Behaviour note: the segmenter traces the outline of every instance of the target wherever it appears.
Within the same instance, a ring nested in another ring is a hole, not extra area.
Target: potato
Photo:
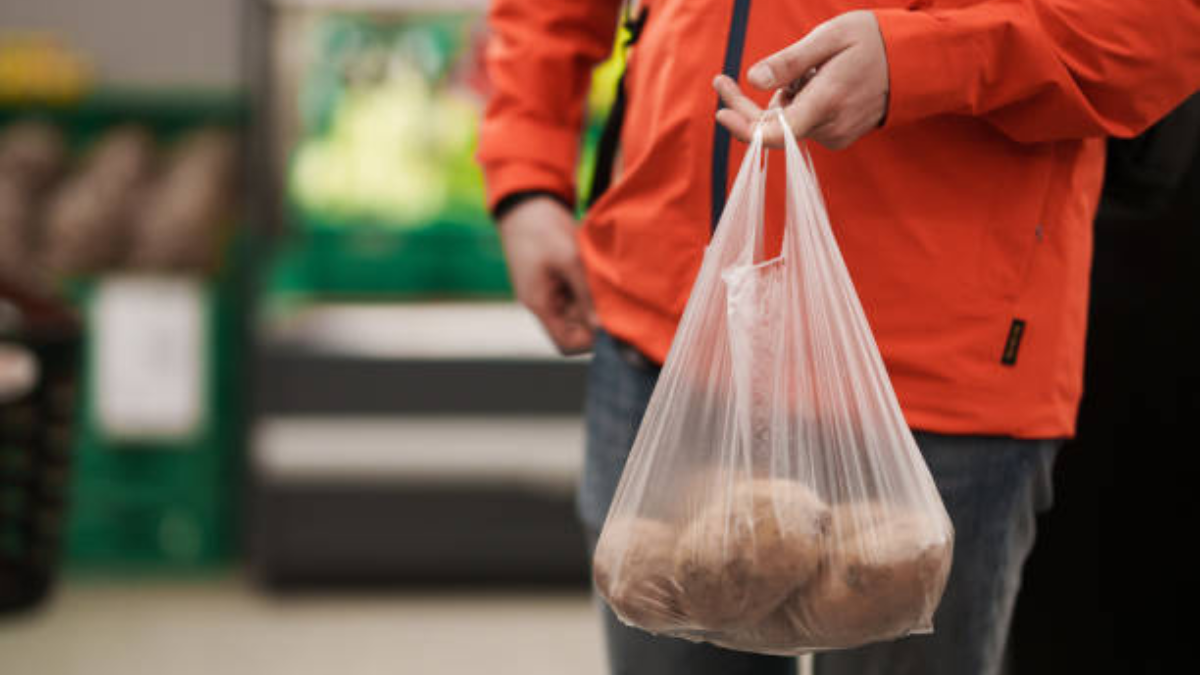
[[[208,177],[224,186],[228,186],[233,182],[237,164],[237,145],[234,136],[225,130],[214,128],[201,128],[190,132],[179,141],[172,154],[171,161],[173,165]]]
[[[598,543],[594,558],[593,575],[597,588],[617,614],[624,620],[651,631],[662,631],[677,627],[683,622],[676,586],[672,578],[674,551],[677,539],[675,531],[665,522],[644,518],[632,517],[615,520],[606,524]]]
[[[32,208],[26,193],[16,178],[5,174],[0,174],[0,278],[4,278],[11,282],[23,281],[29,274],[31,246],[30,237],[30,224],[33,216]]]
[[[675,577],[679,585],[683,610],[691,619],[704,628],[719,630],[734,624],[750,624],[764,617],[793,590],[809,581],[819,568],[830,519],[829,509],[814,492],[802,484],[794,481],[761,478],[740,482],[727,498],[709,506],[688,526],[675,553]]]
[[[84,171],[90,179],[97,181],[99,188],[121,193],[148,179],[154,172],[157,156],[154,139],[145,129],[135,126],[124,126],[106,132],[90,150],[84,164]]]
[[[54,126],[43,122],[28,120],[8,125],[0,135],[0,173],[8,174],[21,183],[22,187],[34,196],[38,196],[61,176],[66,164],[67,152],[61,132]]]
[[[790,608],[781,608],[773,618],[793,626],[798,632],[807,633],[823,646],[842,647],[901,636],[926,626],[942,594],[951,563],[951,539],[948,531],[933,517],[912,511],[895,513],[871,527],[865,527],[836,545],[820,577],[810,586],[789,600]]]
[[[217,266],[222,227],[233,212],[233,181],[235,150],[232,139],[228,134],[215,130],[200,130],[184,138],[174,150],[162,179],[157,182],[137,219],[136,229],[137,243],[132,264],[144,269],[196,272],[210,272]]]
[[[730,648],[769,653],[797,653],[813,646],[812,636],[805,626],[804,620],[800,614],[802,591],[797,589],[767,616],[756,624],[727,637],[722,644]],[[818,572],[818,580],[824,573]]]
[[[859,501],[838,503],[831,507],[832,523],[832,537],[835,542],[844,542],[848,540],[860,531],[874,527],[893,518],[900,507],[876,500]]]
[[[46,211],[44,250],[47,265],[55,274],[66,275],[90,274],[114,269],[127,261],[133,237],[133,220],[146,198],[147,188],[157,160],[153,138],[143,128],[129,126],[108,131],[90,148],[80,170],[61,183],[49,200]]]
[[[54,194],[49,202],[46,215],[44,246],[47,266],[55,273],[70,275],[92,273],[108,269],[119,263],[128,245],[128,217],[125,197],[115,194],[104,185],[84,176],[76,176],[67,180]]]
[[[950,564],[950,534],[935,518],[910,510],[899,510],[872,501],[834,507],[834,533],[840,529],[844,538],[833,545],[817,577],[810,584],[795,591],[760,623],[725,642],[746,649],[779,653],[794,653],[808,649],[841,648],[898,637],[926,626],[943,591]]]

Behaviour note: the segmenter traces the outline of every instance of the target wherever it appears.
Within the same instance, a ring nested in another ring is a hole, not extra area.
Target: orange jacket
[[[1092,222],[1102,183],[1105,135],[1135,135],[1200,86],[1200,6],[1193,0],[938,0],[868,0],[878,17],[889,61],[890,99],[885,126],[842,152],[811,148],[836,234],[910,426],[937,432],[1056,438],[1072,435],[1082,380]],[[607,330],[660,361],[665,358],[718,212],[745,148],[715,126],[712,76],[723,71],[740,78],[753,63],[800,38],[819,23],[863,4],[837,0],[650,0],[647,24],[629,59],[627,115],[621,140],[623,169],[580,228],[581,249],[601,321]],[[517,190],[543,189],[571,196],[588,70],[608,53],[619,8],[616,0],[494,0],[489,17],[493,35],[486,57],[494,92],[487,105],[479,154],[492,203]],[[778,224],[784,204],[779,160],[768,181],[768,222]]]

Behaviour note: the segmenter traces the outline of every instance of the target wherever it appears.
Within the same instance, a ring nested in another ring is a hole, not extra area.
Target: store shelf
[[[259,424],[254,440],[256,471],[277,482],[374,483],[414,483],[422,485],[484,483],[560,493],[571,491],[580,472],[584,428],[578,416],[475,416],[451,414],[439,416],[404,416],[386,419],[374,417],[276,417]]]
[[[583,392],[589,359],[559,357],[532,316],[513,303],[432,303],[412,305],[325,304],[275,307],[259,330],[252,443],[250,563],[259,579],[269,584],[455,581],[585,581],[587,568],[582,533],[574,513],[573,495],[581,465],[584,439]]]
[[[468,359],[563,361],[530,312],[515,303],[452,303],[393,304],[327,303],[307,306],[281,314],[264,326],[264,341],[284,348],[373,359]]]

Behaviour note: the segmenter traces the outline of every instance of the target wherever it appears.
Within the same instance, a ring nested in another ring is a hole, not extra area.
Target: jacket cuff
[[[543,164],[530,162],[508,162],[501,164],[484,166],[488,212],[495,214],[505,199],[516,194],[533,192],[553,195],[569,206],[574,204],[574,185],[558,171]]]
[[[575,210],[573,204],[564,199],[561,195],[547,190],[532,189],[519,191],[510,193],[500,198],[491,210],[493,220],[497,223],[509,212],[521,204],[531,199],[542,197],[553,199],[569,211]]]
[[[968,35],[943,15],[900,9],[874,10],[882,36],[888,61],[889,97],[884,127],[891,128],[940,114],[961,110],[968,107],[972,91],[972,73],[977,70],[978,48]]]
[[[558,195],[570,204],[574,202],[576,166],[580,139],[578,131],[572,132],[536,121],[511,119],[503,122],[490,123],[485,120],[481,132],[481,142],[477,157],[484,171],[488,209],[494,210],[499,201],[507,195],[518,191],[541,190]]]

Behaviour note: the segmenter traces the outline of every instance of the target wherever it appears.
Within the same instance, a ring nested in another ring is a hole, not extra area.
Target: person
[[[1071,0],[898,1],[859,11],[848,1],[652,0],[636,11],[646,13],[624,77],[625,114],[611,186],[593,203],[578,229],[572,212],[579,133],[590,68],[608,54],[620,8],[617,0],[492,0],[486,62],[493,89],[482,121],[479,157],[518,299],[534,313],[563,353],[593,350],[586,403],[587,446],[578,504],[593,545],[744,148],[730,137],[745,141],[767,103],[780,106],[795,136],[808,139],[835,233],[905,414],[955,525],[954,566],[930,634],[817,656],[817,675],[917,674],[992,675],[1000,671],[1022,564],[1034,541],[1035,515],[1050,505],[1050,472],[1060,441],[1072,435],[1081,391],[1092,223],[1103,175],[1105,136],[1134,136],[1200,86],[1200,5],[1181,1]],[[622,625],[606,612],[609,663],[613,673],[782,673],[794,670],[794,659],[737,652],[655,636]],[[777,170],[767,180],[768,241],[778,241],[784,176]],[[767,121],[764,139],[777,147],[782,129]]]

